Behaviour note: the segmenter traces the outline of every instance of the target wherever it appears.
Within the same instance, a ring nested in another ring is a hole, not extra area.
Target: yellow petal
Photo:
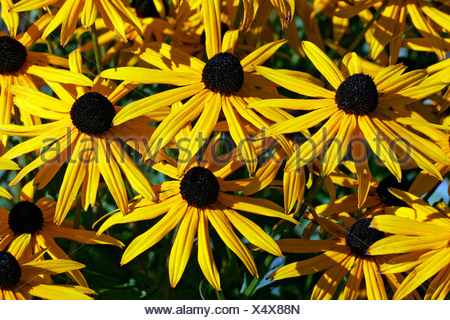
[[[11,10],[17,12],[26,11],[30,11],[36,9],[42,8],[58,1],[59,0],[23,0],[18,2],[11,7]]]
[[[93,84],[91,80],[82,74],[72,72],[72,71],[42,66],[33,65],[29,65],[26,69],[25,73],[37,76],[45,80],[62,83],[68,84],[72,84],[84,86],[92,86]]]
[[[334,99],[335,93],[331,91],[324,88],[324,84],[319,80],[303,72],[279,69],[275,70],[265,67],[261,66],[257,66],[256,69],[257,72],[262,75],[266,78],[287,89],[300,94],[311,97]]]
[[[233,251],[246,266],[250,273],[254,276],[258,276],[257,269],[253,257],[248,249],[237,236],[234,231],[224,212],[215,206],[211,206],[211,208],[205,209],[208,219],[220,237],[231,251]]]
[[[167,71],[138,67],[122,67],[103,71],[99,76],[111,79],[121,80],[140,83],[151,84],[155,83],[162,84],[170,84],[178,86],[184,86],[201,82],[201,75],[196,73],[191,73],[175,71]]]
[[[446,231],[440,226],[432,224],[434,223],[421,222],[406,218],[390,215],[380,215],[375,217],[370,226],[385,232],[402,235],[437,235]]]
[[[164,107],[169,106],[177,102],[185,99],[200,92],[204,87],[204,83],[201,83],[169,90],[141,99],[131,103],[125,107],[119,112],[116,115],[113,121],[114,125],[118,125],[124,122],[137,117],[160,109]]]
[[[230,30],[226,32],[223,38],[222,48],[222,52],[228,52],[233,53],[235,45],[238,39],[239,34],[239,30]]]
[[[395,235],[384,238],[371,245],[371,246],[368,250],[368,255],[379,255],[401,253],[406,253],[414,251],[428,250],[437,249],[445,247],[448,242],[448,234],[442,233],[433,235],[415,236]]]
[[[3,9],[1,13],[1,17],[5,23],[10,33],[13,38],[16,36],[19,23],[19,16],[16,11],[12,11],[8,10],[13,6],[13,4],[12,0],[0,0],[1,8]]]
[[[390,147],[386,141],[386,140],[376,128],[373,123],[371,118],[368,116],[358,116],[359,126],[366,140],[369,144],[374,153],[379,157],[382,162],[400,182],[401,179],[401,171],[400,166],[394,152]]]
[[[436,273],[444,267],[450,263],[450,248],[446,248],[438,253],[432,258],[428,259],[427,261],[420,265],[411,272],[408,275],[402,283],[394,295],[393,299],[401,299],[411,292]]]
[[[203,22],[205,29],[205,43],[206,51],[208,59],[210,59],[218,53],[222,52],[221,47],[221,26],[220,21],[221,5],[219,0],[213,0],[209,1],[202,2],[202,17],[205,17]]]
[[[226,216],[233,225],[250,243],[274,255],[278,256],[282,256],[280,249],[274,240],[267,234],[256,224],[250,220],[239,214],[236,211],[228,209],[222,209]]]
[[[98,9],[95,0],[85,0],[85,4],[84,5],[80,16],[81,20],[81,22],[85,28],[88,28],[92,26],[95,21],[95,18],[96,20],[98,13]]]
[[[280,218],[289,221],[298,225],[300,223],[288,215],[283,213],[284,212],[283,208],[272,202],[266,199],[246,197],[234,195],[230,195],[220,192],[219,194],[218,201],[230,208],[236,210],[240,210],[266,216]]]
[[[198,262],[202,271],[206,278],[213,288],[219,291],[221,290],[220,279],[219,273],[214,261],[210,242],[208,226],[208,222],[205,210],[199,210],[198,240]]]
[[[340,71],[327,55],[319,48],[311,42],[307,41],[303,41],[302,44],[303,49],[308,57],[319,71],[329,82],[336,90],[344,80],[344,78]]]
[[[368,258],[364,258],[362,263],[366,286],[367,292],[367,298],[370,300],[386,300],[388,299],[385,288],[383,279],[378,271],[378,266],[375,259],[371,257],[366,257]]]
[[[245,72],[252,72],[255,68],[255,66],[260,66],[274,54],[283,44],[287,42],[284,38],[280,40],[271,42],[260,47],[253,51],[247,56],[241,60],[241,64]]]
[[[199,213],[195,207],[189,207],[186,214],[181,222],[180,226],[178,229],[176,237],[171,249],[170,254],[168,267],[169,269],[169,280],[172,287],[175,287],[181,278],[189,259],[192,248],[195,235],[196,234],[199,217]]]
[[[151,247],[158,242],[177,225],[179,221],[183,219],[186,213],[187,209],[187,204],[184,200],[171,207],[166,215],[151,228],[141,235],[135,238],[128,246],[123,255],[120,263],[122,265],[127,263],[146,250]]]

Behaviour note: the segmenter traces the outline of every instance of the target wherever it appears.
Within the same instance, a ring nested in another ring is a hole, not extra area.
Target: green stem
[[[381,14],[384,10],[388,2],[387,0],[384,0],[382,4],[379,8],[375,13],[370,21],[366,24],[364,28],[353,41],[348,48],[346,52],[347,53],[352,52],[357,46],[365,35],[367,31],[371,28],[375,21],[377,21]],[[341,63],[342,59],[339,61],[339,65]],[[343,58],[345,55],[344,53]]]
[[[218,300],[226,300],[224,295],[223,291],[215,291],[217,296]]]
[[[296,217],[297,218],[301,217],[306,210],[310,205],[322,186],[326,176],[320,175],[314,182],[304,200],[301,205]],[[254,293],[261,280],[255,277],[245,290],[242,295],[244,299],[248,299],[253,296]],[[283,231],[280,233],[282,237],[287,234],[296,226],[289,222],[284,222],[277,227],[271,234],[272,238],[276,234],[278,230],[284,227]],[[276,257],[271,255],[266,258],[263,268],[266,272]]]
[[[96,61],[97,72],[100,73],[102,69],[101,66],[101,62],[100,49],[98,43],[98,33],[95,26],[95,23],[93,23],[91,27],[91,32],[94,50],[95,57]]]

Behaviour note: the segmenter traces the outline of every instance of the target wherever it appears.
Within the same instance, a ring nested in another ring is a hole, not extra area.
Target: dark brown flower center
[[[18,284],[21,276],[21,268],[17,260],[13,255],[6,251],[0,251],[0,289],[9,289],[13,287]]]
[[[27,51],[25,47],[18,41],[10,37],[6,36],[0,36],[0,74],[10,74],[19,71],[25,62],[27,57]]]
[[[378,185],[376,191],[380,198],[382,202],[389,206],[409,206],[405,202],[399,199],[391,193],[390,193],[389,189],[392,188],[401,189],[399,190],[407,191],[411,185],[411,182],[406,179],[407,178],[402,178],[401,182],[398,182],[397,178],[395,178],[392,174],[381,181]]]
[[[378,104],[378,90],[371,76],[362,73],[358,73],[350,76],[342,82],[336,91],[335,96],[335,101],[339,109],[343,110],[346,114],[365,115],[375,110]]]
[[[180,192],[184,200],[191,206],[202,208],[214,203],[217,199],[219,194],[220,188],[219,182],[213,173],[209,169],[202,167],[193,167],[186,173],[180,183]]]
[[[139,18],[145,18],[149,17],[160,18],[160,15],[156,8],[153,0],[133,0],[130,6],[136,9],[136,13]],[[166,14],[168,13],[169,9],[167,2],[167,1],[163,0],[163,4]]]
[[[352,252],[359,256],[366,254],[368,248],[374,243],[379,240],[384,238],[385,234],[379,230],[369,227],[372,220],[371,218],[364,218],[360,219],[347,229],[345,237],[346,243],[350,248]]]
[[[207,88],[212,91],[220,93],[222,95],[230,95],[236,93],[242,88],[244,81],[244,72],[241,64],[238,58],[234,55],[228,52],[224,52],[215,55],[204,66],[202,74],[202,80]]]
[[[42,211],[37,205],[32,202],[26,201],[21,201],[14,206],[10,211],[8,219],[8,223],[10,228],[14,233],[15,235],[26,234],[24,233],[32,234],[39,230],[41,230],[43,225],[44,220]]]
[[[90,92],[85,94],[76,100],[71,109],[70,114],[73,124],[78,130],[89,135],[99,135],[109,130],[112,126],[112,122],[115,115],[115,110],[113,105],[106,97],[99,93],[95,92]]]

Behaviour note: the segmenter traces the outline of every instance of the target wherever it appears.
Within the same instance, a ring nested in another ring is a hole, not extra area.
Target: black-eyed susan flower
[[[245,109],[249,102],[267,97],[273,97],[274,93],[258,88],[260,86],[271,85],[265,79],[253,74],[254,67],[263,64],[286,40],[275,41],[260,47],[241,60],[233,52],[238,36],[238,30],[228,31],[221,42],[221,31],[219,1],[205,1],[202,6],[205,28],[206,52],[209,59],[206,63],[164,43],[150,43],[136,54],[143,60],[160,69],[126,67],[106,70],[101,73],[102,77],[150,84],[155,83],[168,84],[180,86],[131,103],[118,113],[114,121],[116,125],[140,115],[153,112],[182,100],[190,98],[181,109],[171,113],[158,127],[149,142],[149,154],[152,156],[163,147],[187,124],[197,120],[188,138],[189,144],[180,154],[178,164],[179,175],[211,134],[222,111],[228,122],[230,135],[240,150],[250,172],[254,172],[257,164],[255,149],[251,138],[243,123],[247,121],[261,131],[270,121],[275,121],[280,118],[275,109],[256,110],[261,112]]]
[[[368,300],[375,300],[388,299],[391,294],[389,286],[394,292],[404,278],[400,274],[383,276],[378,273],[379,266],[385,261],[380,257],[368,255],[367,250],[372,244],[385,237],[385,233],[369,227],[373,217],[362,218],[357,220],[347,214],[341,214],[340,219],[344,224],[320,217],[314,222],[321,226],[333,236],[324,240],[294,239],[281,239],[276,241],[284,253],[321,253],[315,257],[285,265],[274,272],[269,277],[275,280],[302,276],[323,271],[322,275],[316,284],[312,292],[311,299],[330,299],[335,298],[352,300],[366,297],[362,293],[364,286]],[[343,289],[340,293],[336,291],[342,284]],[[416,293],[414,298],[420,298]]]
[[[373,60],[381,53],[385,46],[389,43],[389,60],[390,64],[396,63],[402,43],[404,34],[408,27],[407,20],[407,16],[409,16],[414,27],[419,31],[422,36],[429,44],[440,60],[445,58],[445,43],[444,38],[439,34],[444,30],[450,30],[450,15],[443,11],[445,1],[440,0],[432,3],[421,0],[407,0],[403,1],[393,0],[384,1],[380,0],[376,1],[354,0],[352,5],[340,0],[334,14],[339,17],[350,18],[372,7],[378,9],[382,9],[380,17],[372,26],[369,30],[372,34],[370,44],[370,54]]]
[[[68,67],[67,59],[41,52],[35,52],[29,51],[30,47],[36,42],[51,19],[50,15],[44,15],[27,29],[24,33],[10,35],[0,32],[0,124],[9,124],[11,120],[11,116],[13,112],[13,101],[11,92],[8,89],[10,85],[18,85],[27,87],[37,89],[34,76],[42,79],[66,84],[71,83],[81,85],[92,85],[92,81],[81,73],[75,74],[67,70],[50,66],[55,65],[63,67]],[[39,115],[32,116],[24,110],[20,116],[20,121],[27,125],[40,124]],[[0,133],[0,155],[5,152],[7,141],[7,136]]]
[[[445,299],[450,291],[450,210],[445,204],[441,203],[434,207],[418,197],[406,192],[396,189],[391,189],[392,194],[407,203],[409,207],[390,208],[387,215],[376,216],[371,224],[372,229],[394,234],[374,244],[368,250],[369,254],[379,256],[384,262],[378,270],[384,275],[392,275],[406,272],[407,275],[395,293],[393,299],[402,299],[422,284],[426,285],[425,299]],[[386,256],[392,254],[401,254],[396,257],[387,259]],[[428,280],[434,276],[433,280]]]
[[[84,27],[88,28],[92,26],[99,12],[103,20],[110,30],[114,30],[121,39],[126,42],[124,21],[133,26],[135,30],[142,34],[142,27],[139,20],[133,12],[122,1],[116,0],[89,0],[85,1],[73,0],[62,0],[64,1],[52,0],[39,1],[31,0],[22,0],[12,6],[10,10],[17,12],[28,11],[45,7],[53,4],[60,3],[61,7],[57,11],[46,28],[42,36],[43,38],[47,38],[51,32],[61,25],[61,32],[60,41],[62,46],[66,45],[74,33],[79,19]]]
[[[11,85],[10,92],[15,95],[14,100],[19,109],[50,119],[49,123],[33,126],[2,125],[0,131],[10,135],[34,137],[12,148],[3,156],[7,159],[12,159],[22,154],[48,147],[36,159],[21,170],[9,185],[14,185],[30,172],[42,166],[34,181],[41,188],[48,184],[67,160],[69,160],[59,192],[54,220],[57,224],[62,223],[81,187],[81,201],[84,209],[94,205],[101,175],[118,206],[123,213],[127,213],[127,194],[122,173],[134,189],[142,195],[151,199],[155,197],[151,184],[144,174],[132,160],[123,147],[122,142],[128,143],[137,149],[145,144],[152,132],[152,127],[146,124],[161,120],[144,117],[119,125],[113,125],[113,119],[121,107],[115,106],[116,102],[136,86],[125,82],[117,87],[113,82],[97,77],[92,87],[79,86],[69,87],[52,83],[51,87],[59,98],[50,96],[34,89]],[[78,53],[73,53],[69,61],[74,74],[81,69],[81,58]],[[167,111],[162,111],[161,117],[167,115]]]
[[[47,197],[43,197],[35,201],[34,198],[34,187],[32,181],[22,188],[20,195],[20,201],[14,204],[10,210],[0,209],[0,250],[4,250],[9,246],[19,246],[23,252],[22,256],[27,258],[39,252],[43,249],[47,249],[46,252],[52,259],[70,259],[68,255],[57,244],[54,239],[59,238],[63,238],[87,244],[101,244],[114,245],[120,247],[124,246],[121,242],[108,235],[98,235],[93,231],[77,229],[73,229],[73,221],[65,220],[59,226],[54,223],[54,218],[56,205],[56,201]],[[79,284],[86,287],[88,286],[82,274],[77,270],[68,272],[68,275],[72,278]]]
[[[360,182],[366,189],[360,191],[366,194],[369,183],[363,182],[371,177],[367,159],[366,141],[373,152],[398,180],[401,180],[401,162],[413,161],[419,167],[440,179],[443,179],[433,163],[448,163],[449,159],[437,145],[408,129],[403,124],[410,124],[426,126],[436,126],[427,122],[414,119],[407,114],[397,111],[397,107],[419,100],[445,87],[446,82],[441,82],[434,75],[426,80],[427,74],[423,69],[404,73],[406,67],[401,64],[386,67],[373,77],[366,73],[358,57],[353,52],[344,57],[341,71],[315,44],[303,41],[303,49],[313,63],[335,90],[328,90],[321,81],[305,73],[287,70],[274,70],[264,67],[256,67],[257,71],[272,81],[307,98],[291,99],[268,99],[252,103],[249,107],[276,107],[311,111],[306,114],[274,125],[268,130],[268,134],[273,135],[294,133],[315,127],[317,131],[288,159],[285,170],[292,171],[308,163],[323,153],[323,171],[325,175],[330,174],[347,154],[348,147],[352,146],[352,155]]]
[[[193,159],[184,174],[180,178],[177,173],[176,162],[156,164],[152,167],[175,180],[164,182],[158,186],[159,192],[159,202],[153,202],[146,199],[130,202],[129,215],[114,214],[105,221],[98,232],[102,232],[113,225],[152,219],[163,216],[156,224],[147,231],[134,239],[127,247],[122,257],[121,264],[125,264],[156,244],[168,233],[178,225],[178,230],[169,256],[169,278],[171,286],[175,287],[181,278],[187,264],[197,233],[198,257],[198,262],[205,277],[216,290],[221,290],[219,272],[215,264],[209,238],[209,224],[211,224],[225,244],[240,258],[252,275],[258,276],[257,268],[253,257],[248,249],[236,234],[234,228],[238,230],[250,243],[276,256],[281,256],[281,252],[273,239],[268,235],[255,223],[237,212],[237,210],[265,216],[284,219],[299,224],[296,220],[283,213],[283,208],[266,199],[246,197],[230,194],[229,192],[242,191],[249,180],[225,180],[226,177],[245,164],[237,159],[236,150],[222,162],[215,159],[218,136],[216,136],[209,145],[200,164]]]
[[[30,300],[34,297],[50,300],[89,300],[93,299],[89,296],[96,293],[87,287],[72,285],[62,285],[52,284],[49,280],[48,276],[78,270],[84,267],[84,265],[75,261],[62,259],[48,260],[43,260],[42,257],[46,251],[42,250],[31,257],[25,257],[20,244],[12,244],[7,251],[0,250],[0,300]]]

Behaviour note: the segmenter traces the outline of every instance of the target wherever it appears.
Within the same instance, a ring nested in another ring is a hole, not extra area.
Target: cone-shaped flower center
[[[362,73],[358,73],[350,76],[342,82],[336,91],[335,96],[335,101],[339,109],[342,110],[348,114],[365,115],[375,110],[378,104],[378,90],[371,76]]]
[[[369,227],[372,220],[371,218],[364,218],[357,221],[351,226],[347,229],[345,237],[346,243],[350,248],[352,252],[359,256],[366,254],[367,250],[372,244],[381,239],[385,237],[384,233],[376,229]]]
[[[95,92],[90,92],[85,94],[76,100],[71,109],[70,114],[73,124],[78,130],[89,135],[96,135],[101,134],[109,130],[112,126],[112,122],[115,115],[115,110],[113,105],[106,97],[99,93]]]
[[[25,62],[27,57],[27,51],[25,47],[18,41],[14,39],[7,36],[0,36],[0,74],[10,74],[19,71],[22,66]]]
[[[241,64],[238,58],[229,52],[225,52],[214,55],[204,66],[202,74],[202,80],[207,88],[212,91],[228,96],[239,91],[243,85],[244,81],[244,72]]]
[[[11,230],[17,235],[23,234],[25,233],[32,234],[41,229],[43,225],[44,220],[42,211],[37,205],[32,202],[26,201],[21,201],[14,206],[10,211],[8,219],[8,223]]]
[[[136,13],[139,18],[145,18],[149,17],[160,18],[160,14],[158,12],[156,8],[153,0],[134,0],[130,5],[136,9]],[[166,0],[163,0],[163,4],[166,14],[168,13],[169,9],[168,5]]]
[[[213,203],[217,200],[220,188],[219,182],[213,173],[209,169],[202,167],[193,167],[186,173],[180,183],[180,192],[184,200],[191,206],[202,208],[207,206]]]
[[[411,185],[411,182],[404,178],[399,182],[392,174],[381,181],[378,185],[376,191],[380,198],[382,202],[389,206],[408,206],[405,202],[399,199],[391,193],[390,194],[389,188],[394,188],[402,190],[407,191]]]
[[[0,289],[8,289],[13,287],[18,284],[21,276],[21,269],[19,263],[13,255],[6,251],[0,251]]]

